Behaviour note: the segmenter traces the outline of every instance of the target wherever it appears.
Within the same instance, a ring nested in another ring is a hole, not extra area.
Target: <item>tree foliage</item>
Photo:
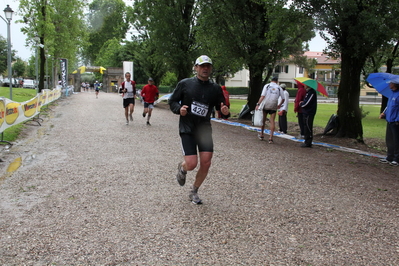
[[[142,69],[145,75],[146,80],[145,83],[147,83],[148,78],[151,77],[153,78],[156,85],[159,85],[163,76],[164,76],[167,70],[167,66],[163,60],[156,52],[156,47],[157,46],[153,45],[151,38],[147,40],[142,42],[137,43],[136,48],[135,58],[138,63]]]
[[[85,33],[83,25],[83,12],[84,2],[77,0],[20,0],[20,12],[23,17],[22,21],[25,25],[21,30],[27,35],[26,44],[35,47],[39,47],[39,92],[44,88],[44,80],[46,60],[46,55],[51,55],[51,58],[67,58],[69,61],[69,65],[73,65],[77,60],[77,54],[81,46],[84,39]]]
[[[129,21],[126,14],[127,10],[126,4],[121,0],[95,0],[89,4],[88,23],[88,29],[89,33],[88,42],[84,50],[84,55],[88,64],[94,63],[99,56],[102,46],[109,40],[117,39],[115,40],[120,41],[124,39],[128,29]]]
[[[27,77],[34,78],[35,76],[35,56],[31,55],[29,59],[28,60],[28,64],[27,64],[25,73]]]
[[[392,29],[397,29],[397,18],[392,10],[398,10],[398,1],[386,0],[348,0],[344,1],[340,0],[294,0],[295,3],[308,12],[314,15],[318,29],[326,33],[321,36],[329,43],[330,54],[341,56],[341,78],[338,93],[338,114],[340,121],[340,125],[337,136],[353,138],[363,141],[363,133],[361,121],[361,111],[359,107],[360,85],[360,75],[367,58],[374,54],[382,45],[391,39],[392,33]]]
[[[239,0],[233,1],[203,0],[201,6],[200,29],[201,43],[210,50],[210,55],[225,58],[224,64],[229,64],[227,60],[240,62],[250,71],[250,89],[248,97],[248,106],[253,110],[261,92],[262,87],[267,81],[270,76],[275,65],[281,60],[295,54],[302,54],[304,48],[303,43],[309,40],[314,36],[313,29],[313,22],[310,15],[300,11],[293,7],[289,8],[284,7],[287,1],[261,0]]]
[[[7,69],[7,64],[8,48],[7,41],[4,37],[0,36],[0,73],[5,73],[5,72]]]
[[[95,62],[95,65],[100,66],[102,66],[106,68],[109,67],[122,67],[122,63],[123,59],[121,58],[121,54],[122,46],[120,42],[120,41],[115,38],[108,40],[105,42],[101,48],[97,58]]]
[[[383,45],[378,51],[368,58],[364,67],[362,71],[362,74],[366,79],[369,73],[379,72],[381,67],[385,65],[386,69],[385,72],[388,73],[399,74],[399,73],[395,72],[394,66],[399,65],[399,36],[397,36],[396,30],[393,34],[393,37],[391,41]],[[382,96],[380,111],[382,113],[387,106],[388,98],[384,96]],[[368,87],[372,87],[373,86],[365,81],[365,82]]]
[[[145,42],[142,58],[146,57],[151,60],[154,69],[158,69],[163,63],[178,76],[178,80],[192,76],[192,68],[195,58],[199,56],[196,45],[195,36],[195,27],[198,15],[198,1],[194,0],[135,0],[134,7],[134,16],[135,21],[133,25],[138,33],[138,37],[140,41]]]
[[[8,74],[7,69],[8,71],[8,47],[7,40],[2,36],[0,36],[0,74]],[[15,60],[16,51],[15,50],[11,50],[11,61],[12,63],[14,59]]]
[[[26,68],[26,64],[25,63],[22,59],[18,57],[14,63],[12,67],[14,76],[17,77],[24,77]]]

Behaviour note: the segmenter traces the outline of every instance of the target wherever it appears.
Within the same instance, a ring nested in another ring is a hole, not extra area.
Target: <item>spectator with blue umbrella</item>
[[[387,157],[379,160],[382,163],[388,163],[393,166],[399,166],[399,76],[388,73],[371,73],[367,79],[368,82],[373,85],[376,90],[383,95],[388,98],[387,106],[384,111],[380,114],[379,119],[386,119],[387,123],[386,131],[386,135]]]

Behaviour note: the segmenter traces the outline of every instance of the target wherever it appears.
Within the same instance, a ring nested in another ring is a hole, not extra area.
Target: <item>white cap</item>
[[[206,55],[202,55],[196,59],[195,64],[196,65],[201,65],[207,63],[212,64],[212,60]]]
[[[396,77],[392,79],[391,78],[390,83],[396,84],[399,84],[399,77]]]

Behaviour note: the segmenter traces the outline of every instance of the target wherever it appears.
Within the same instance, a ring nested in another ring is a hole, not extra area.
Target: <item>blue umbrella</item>
[[[392,95],[392,91],[390,88],[389,83],[393,81],[397,84],[399,80],[399,76],[397,75],[392,74],[388,73],[370,73],[366,80],[379,92],[379,93],[388,98]]]

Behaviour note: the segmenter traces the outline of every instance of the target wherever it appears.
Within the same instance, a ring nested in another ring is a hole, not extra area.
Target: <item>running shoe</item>
[[[147,126],[151,126],[150,122],[148,120],[146,123]]]
[[[398,166],[399,164],[398,162],[394,161],[393,161],[389,163],[391,166]]]
[[[129,120],[126,120],[126,125],[129,125]]]
[[[303,143],[299,146],[303,148],[312,148],[312,144],[308,145],[308,144]]]
[[[390,163],[390,161],[389,161],[385,158],[383,158],[378,161],[381,163],[385,163],[383,164]]]
[[[176,176],[178,182],[180,186],[184,186],[186,179],[186,177],[187,171],[184,171],[182,168],[182,163],[179,163],[178,166],[178,172]]]
[[[193,190],[191,190],[189,195],[190,201],[194,204],[202,204],[202,201],[199,197],[197,192]]]
[[[147,113],[143,112],[142,115],[144,117],[147,115],[145,114]]]

